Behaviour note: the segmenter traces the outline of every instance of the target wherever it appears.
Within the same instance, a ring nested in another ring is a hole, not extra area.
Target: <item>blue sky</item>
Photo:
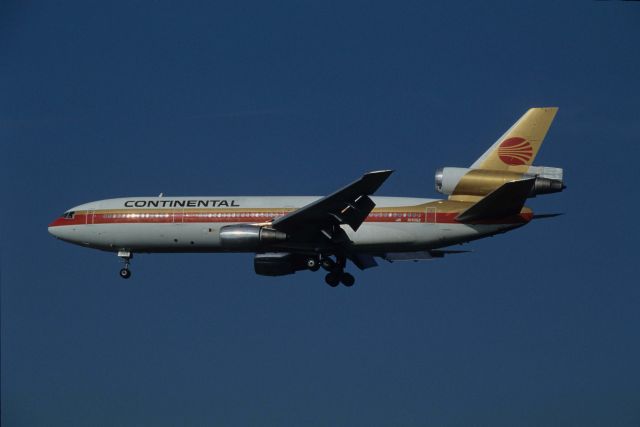
[[[497,426],[527,425],[636,426],[640,423],[640,300],[636,218],[640,119],[640,9],[632,2],[427,4],[423,2],[233,2],[8,2],[0,4],[0,139],[2,143],[2,425],[235,425]],[[278,279],[254,276],[251,255],[139,255],[133,262],[133,279],[120,280],[116,256],[65,244],[48,236],[46,224],[69,207],[92,200],[129,195],[320,195],[329,193],[369,170],[393,167],[396,171],[380,190],[381,195],[435,197],[433,174],[438,166],[468,166],[530,106],[561,107],[536,164],[564,167],[568,188],[564,193],[531,199],[530,206],[538,212],[566,212],[563,216],[469,245],[475,252],[426,263],[393,264],[359,273],[356,287],[330,289],[319,273],[304,272]]]

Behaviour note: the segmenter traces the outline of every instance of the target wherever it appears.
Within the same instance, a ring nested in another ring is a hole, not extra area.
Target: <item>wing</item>
[[[368,196],[374,193],[391,174],[392,170],[383,170],[365,173],[361,178],[328,196],[315,201],[276,220],[271,224],[274,229],[288,233],[321,232],[329,239],[333,239],[336,226],[346,224],[356,231],[374,207],[375,204]]]

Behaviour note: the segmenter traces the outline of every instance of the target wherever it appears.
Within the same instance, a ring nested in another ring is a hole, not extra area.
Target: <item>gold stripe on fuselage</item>
[[[94,214],[99,215],[122,214],[171,214],[179,212],[192,213],[209,213],[213,214],[224,213],[247,213],[287,214],[300,208],[221,208],[217,209],[205,208],[176,208],[156,209],[130,208],[128,209],[81,210],[74,212],[79,215]],[[374,208],[371,213],[424,213],[427,208],[436,208],[438,212],[445,213],[452,213],[464,211],[481,198],[476,196],[475,200],[466,201],[460,200],[437,200],[416,205],[394,207]]]

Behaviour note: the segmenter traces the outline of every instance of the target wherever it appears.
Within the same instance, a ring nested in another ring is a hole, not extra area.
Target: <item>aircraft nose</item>
[[[56,225],[56,220],[53,220],[48,226],[48,232],[53,236],[57,238],[61,237],[60,236],[60,227]]]
[[[57,238],[59,237],[59,234],[58,227],[50,225],[48,227],[48,232],[52,235]]]
[[[72,242],[76,242],[79,237],[74,227],[70,226],[49,226],[48,229],[49,233],[56,238],[65,241]]]
[[[53,236],[57,238],[63,238],[65,233],[64,229],[69,227],[63,227],[63,222],[62,218],[59,217],[55,219],[48,225],[48,232]]]

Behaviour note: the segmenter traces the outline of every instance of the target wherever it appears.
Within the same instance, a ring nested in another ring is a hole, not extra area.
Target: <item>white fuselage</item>
[[[319,199],[319,197],[130,197],[97,201],[74,207],[50,224],[48,231],[59,239],[93,248],[111,251],[154,252],[223,252],[228,250],[220,245],[220,228],[227,225],[246,223],[251,224],[268,224],[275,219]],[[359,252],[372,253],[406,252],[433,249],[473,240],[519,227],[527,222],[503,224],[463,224],[455,220],[456,213],[442,211],[437,208],[442,201],[433,199],[390,197],[371,197],[376,206],[356,232],[347,226],[342,226],[350,241],[349,246]],[[320,250],[322,242],[311,242],[304,244],[297,242],[284,242],[273,247],[279,250]]]

